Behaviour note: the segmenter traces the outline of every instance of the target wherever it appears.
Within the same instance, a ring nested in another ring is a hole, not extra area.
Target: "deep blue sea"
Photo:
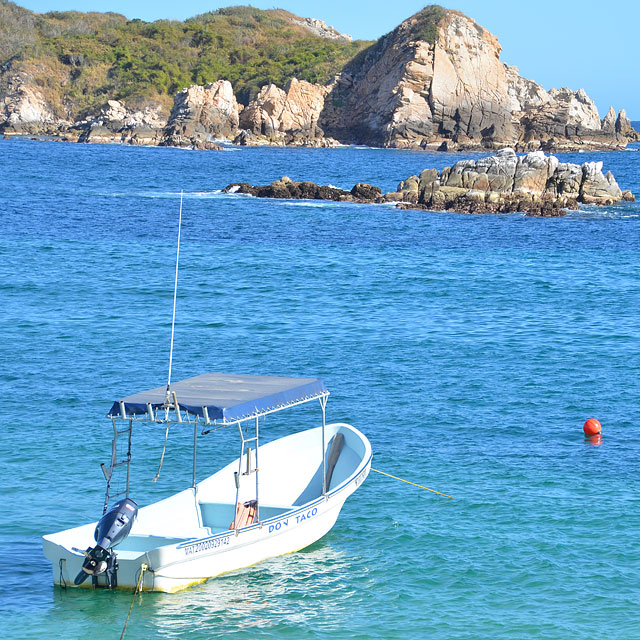
[[[109,460],[112,429],[105,415],[115,398],[166,383],[180,189],[185,190],[173,380],[209,371],[322,377],[331,391],[327,419],[352,423],[371,439],[376,468],[454,496],[451,500],[373,473],[347,502],[333,531],[309,549],[218,578],[176,595],[146,593],[135,603],[125,637],[141,639],[290,638],[640,639],[640,203],[582,208],[561,219],[531,219],[520,214],[479,216],[394,210],[391,206],[259,199],[218,193],[234,180],[265,184],[284,175],[347,188],[362,180],[392,191],[400,180],[427,167],[443,168],[466,155],[352,148],[334,149],[230,148],[221,152],[72,144],[16,139],[0,142],[0,527],[0,624],[7,638],[119,639],[133,594],[53,588],[51,567],[42,554],[41,535],[99,518],[105,483],[99,465]],[[191,430],[171,432],[162,476],[153,484],[165,434],[161,426],[141,426],[133,436],[132,496],[142,504],[190,485]],[[640,195],[640,152],[637,145],[624,152],[561,155],[572,161],[603,160],[622,186]],[[237,456],[237,433],[224,430],[200,438],[199,480]],[[268,418],[260,432],[267,440],[320,423],[315,405]],[[605,433],[600,447],[585,442],[581,425],[589,417],[599,418]]]

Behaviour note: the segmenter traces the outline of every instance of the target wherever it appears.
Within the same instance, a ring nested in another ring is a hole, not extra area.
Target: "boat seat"
[[[229,529],[242,528],[253,524],[255,520],[257,507],[257,500],[251,500],[244,503],[237,502],[235,518],[229,527]]]

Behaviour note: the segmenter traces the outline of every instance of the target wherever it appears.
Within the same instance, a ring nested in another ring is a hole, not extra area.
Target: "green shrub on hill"
[[[230,7],[196,16],[185,21],[160,20],[150,23],[111,13],[56,12],[36,14],[5,0],[0,0],[0,66],[28,72],[57,111],[73,118],[81,117],[97,109],[110,97],[134,104],[156,101],[170,108],[174,93],[191,84],[205,84],[221,79],[230,80],[240,101],[246,103],[269,81],[282,86],[292,77],[313,82],[326,82],[370,42],[324,39],[291,22],[292,15],[282,10],[264,11],[246,6]]]

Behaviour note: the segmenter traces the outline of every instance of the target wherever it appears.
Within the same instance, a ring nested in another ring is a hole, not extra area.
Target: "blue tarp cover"
[[[300,378],[212,373],[206,373],[171,384],[170,391],[176,393],[178,403],[181,409],[204,417],[203,407],[207,407],[209,419],[221,422],[233,422],[263,414],[277,408],[307,400],[312,400],[328,393],[324,384],[319,378]],[[119,402],[124,402],[127,416],[147,413],[147,404],[151,404],[155,410],[165,404],[166,385],[128,396],[114,402],[108,415],[117,417],[121,415]]]

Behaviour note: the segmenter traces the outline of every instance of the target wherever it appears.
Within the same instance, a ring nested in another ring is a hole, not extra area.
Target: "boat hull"
[[[350,425],[337,424],[326,426],[329,431],[346,433],[352,443],[356,437],[362,445],[358,451],[360,458],[352,473],[323,495],[269,517],[269,512],[256,523],[241,529],[210,532],[202,527],[198,530],[201,535],[188,537],[176,536],[172,538],[133,532],[123,545],[114,548],[118,559],[117,589],[135,589],[140,582],[140,589],[147,591],[175,592],[223,574],[254,565],[267,559],[300,550],[319,540],[333,527],[346,500],[362,483],[369,473],[372,458],[370,445],[364,436]],[[74,586],[74,578],[81,569],[84,557],[80,550],[93,543],[91,536],[96,526],[92,524],[44,537],[44,553],[53,564],[53,582],[63,586]],[[208,482],[214,480],[215,474],[193,489],[193,497],[206,493]],[[90,578],[81,587],[94,588]],[[237,460],[226,468],[230,468],[238,464]]]

